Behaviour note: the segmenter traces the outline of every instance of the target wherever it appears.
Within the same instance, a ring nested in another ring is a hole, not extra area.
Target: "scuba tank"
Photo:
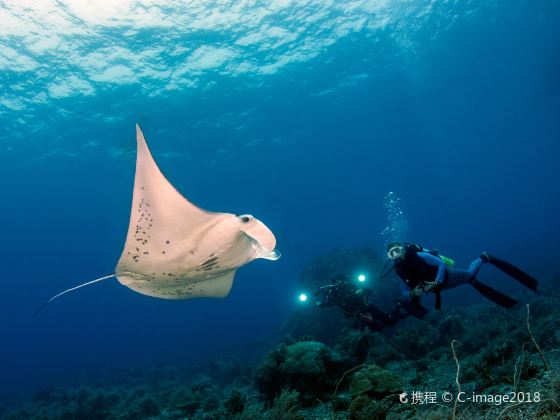
[[[420,249],[419,253],[420,252],[426,252],[435,256],[439,258],[448,266],[454,266],[455,262],[454,260],[439,253],[439,251],[434,249],[432,250],[424,248],[418,245],[413,245]]]
[[[455,262],[453,259],[449,258],[438,253],[437,256],[448,266],[454,266]]]

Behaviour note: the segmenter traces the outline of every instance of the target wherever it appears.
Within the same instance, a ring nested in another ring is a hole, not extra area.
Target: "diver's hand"
[[[424,292],[427,292],[437,287],[438,285],[439,284],[435,281],[431,282],[425,282],[423,286],[423,288]]]
[[[409,297],[413,300],[417,300],[420,296],[424,294],[424,289],[420,286],[410,290],[409,293]]]

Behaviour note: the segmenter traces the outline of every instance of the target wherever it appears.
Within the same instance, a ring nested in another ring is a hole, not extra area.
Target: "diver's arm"
[[[409,297],[409,290],[404,280],[399,280],[399,283],[403,296]]]
[[[417,255],[423,259],[427,263],[434,266],[438,266],[438,271],[435,280],[435,282],[439,285],[443,283],[445,276],[445,262],[441,259],[431,254],[424,252],[419,252]]]
[[[329,284],[329,285],[322,286],[314,292],[313,296],[318,299],[317,300],[314,304],[318,307],[327,307],[332,306],[334,305],[329,298],[329,292],[330,290],[333,286]]]

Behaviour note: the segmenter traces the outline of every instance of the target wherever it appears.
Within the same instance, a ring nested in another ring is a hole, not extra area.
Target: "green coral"
[[[333,361],[337,358],[336,354],[331,351],[322,343],[313,341],[306,341],[297,343],[288,347],[286,357],[281,367],[288,375],[298,374],[305,375],[321,375],[325,373],[326,365],[329,361]]]
[[[350,387],[350,392],[352,396],[364,394],[375,396],[384,396],[401,392],[403,388],[403,381],[399,376],[380,367],[375,365],[368,365],[353,374]]]
[[[365,395],[359,395],[353,399],[348,412],[348,420],[383,419],[388,418],[387,414],[393,403],[388,399],[384,399],[380,401],[376,401]]]
[[[280,395],[276,398],[272,407],[268,412],[266,418],[269,420],[303,420],[304,417],[299,414],[301,407],[299,400],[299,394],[296,390],[290,392],[283,390]]]
[[[375,408],[372,400],[368,397],[364,395],[360,395],[353,400],[350,406],[348,418],[351,420],[357,420],[370,419],[374,418]]]
[[[313,405],[318,400],[329,398],[335,385],[337,379],[347,364],[347,360],[341,359],[339,355],[322,343],[314,341],[305,341],[282,347],[268,356],[257,371],[256,379],[259,390],[264,394],[270,403],[284,389],[300,391],[303,405]]]
[[[237,390],[233,390],[230,396],[224,405],[228,414],[235,415],[243,412],[245,408],[246,400],[242,393]]]

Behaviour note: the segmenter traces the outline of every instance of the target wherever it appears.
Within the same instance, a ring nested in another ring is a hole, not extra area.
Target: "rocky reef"
[[[249,361],[232,359],[216,363],[185,367],[162,365],[150,371],[121,371],[94,383],[68,387],[43,388],[18,401],[5,399],[0,402],[0,418],[5,419],[320,419],[502,418],[558,418],[560,414],[560,321],[559,294],[560,274],[544,281],[538,294],[509,311],[481,300],[477,305],[452,308],[447,305],[440,311],[433,311],[423,320],[410,318],[380,332],[356,329],[353,320],[344,317],[336,308],[318,309],[310,305],[296,310],[286,322],[283,338],[272,345],[262,359]],[[372,250],[338,250],[314,260],[302,271],[301,286],[312,291],[337,274],[355,275],[356,266],[374,276],[382,266]],[[374,282],[377,296],[383,301],[394,299],[394,289],[381,282]],[[486,401],[473,402],[466,399],[486,395]],[[465,402],[454,402],[459,392]],[[514,402],[504,402],[503,397],[515,398]]]

